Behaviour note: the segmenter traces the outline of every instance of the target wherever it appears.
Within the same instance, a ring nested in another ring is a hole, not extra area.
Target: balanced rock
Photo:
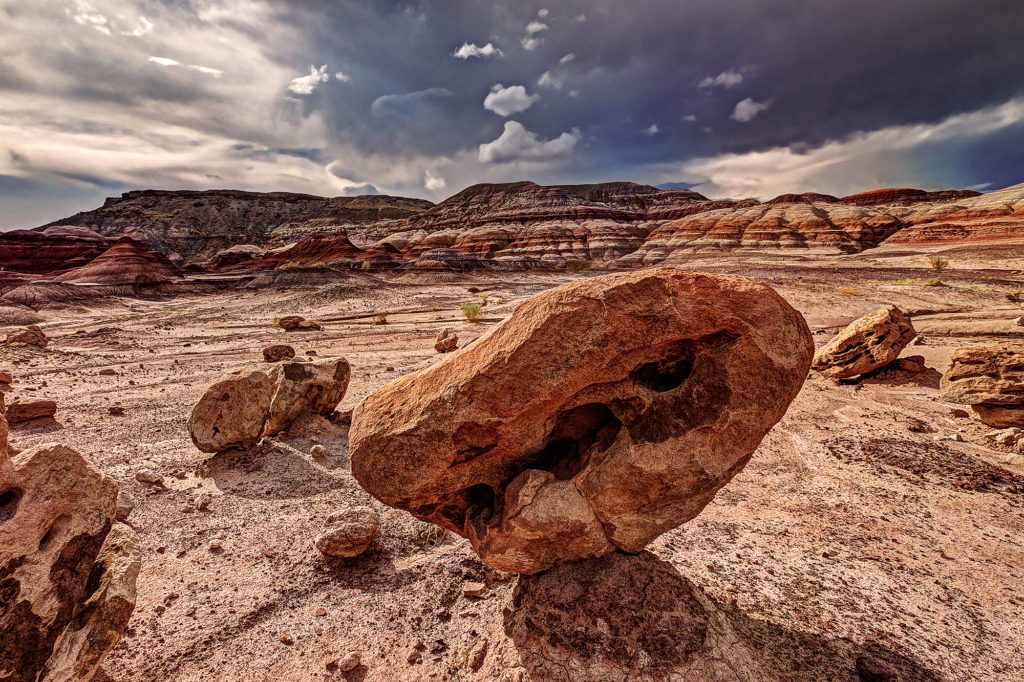
[[[329,516],[322,531],[315,540],[314,544],[320,552],[327,556],[337,558],[350,558],[360,555],[367,549],[379,532],[381,524],[380,516],[370,507],[356,507],[334,513]]]
[[[9,424],[17,424],[40,418],[51,418],[55,416],[57,407],[55,401],[47,399],[31,400],[27,400],[15,399],[7,408],[6,419]]]
[[[439,332],[435,340],[435,350],[440,353],[445,353],[457,349],[458,337],[451,329],[446,327]]]
[[[304,412],[325,416],[331,413],[341,401],[347,389],[351,371],[349,364],[345,358],[333,358],[315,361],[284,361],[274,366],[269,372],[269,376],[275,387],[264,428],[264,435],[273,435],[286,429]]]
[[[518,306],[511,317],[456,355],[386,385],[355,408],[350,436],[352,472],[361,485],[379,500],[469,538],[478,555],[493,568],[531,574],[563,562],[607,554],[618,548],[635,553],[663,532],[694,518],[744,465],[769,429],[780,419],[804,382],[813,354],[813,342],[803,317],[770,288],[740,277],[697,274],[671,268],[583,279],[542,293]]]
[[[265,362],[271,363],[278,362],[282,360],[295,357],[295,351],[293,347],[286,344],[274,344],[264,348],[262,352]]]
[[[42,680],[91,680],[103,659],[120,639],[134,610],[136,599],[136,582],[141,566],[141,552],[139,540],[134,530],[122,523],[115,523],[101,547],[92,570],[95,587],[90,579],[89,588],[94,590],[76,610],[70,623],[56,642],[53,652],[44,669]]]
[[[977,418],[985,424],[998,428],[1024,426],[1024,346],[1006,346],[960,348],[951,355],[950,366],[942,378],[940,386],[940,398],[947,402],[969,405]]]
[[[43,348],[47,347],[48,339],[44,332],[36,325],[30,325],[24,328],[17,329],[9,333],[6,339],[6,345],[10,346],[16,344],[31,345]]]
[[[916,334],[910,321],[896,306],[889,306],[866,315],[854,321],[816,353],[812,368],[826,376],[835,379],[854,377],[882,367],[895,360]]]
[[[275,388],[270,378],[260,370],[236,370],[229,373],[210,386],[195,406],[188,421],[188,429],[195,446],[205,452],[219,452],[232,448],[244,448],[253,446],[261,437]]]
[[[6,452],[0,454],[0,626],[0,669],[5,680],[30,681],[38,679],[57,641],[96,586],[90,582],[96,560],[114,520],[117,492],[116,482],[94,469],[78,452],[60,445],[45,445],[24,451],[8,460]]]

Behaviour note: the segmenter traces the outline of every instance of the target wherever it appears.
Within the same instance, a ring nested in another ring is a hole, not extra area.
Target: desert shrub
[[[482,316],[482,308],[480,304],[474,303],[461,305],[461,309],[468,321],[473,322],[479,321]]]
[[[1013,303],[1020,303],[1024,302],[1024,293],[1020,290],[1016,290],[1006,294],[1006,299]]]
[[[295,260],[291,260],[284,263],[277,267],[278,271],[284,271],[293,268],[297,267],[301,264]]]
[[[272,327],[279,327],[280,325],[280,318],[276,317],[272,319],[271,324]]]
[[[327,266],[326,262],[322,261],[318,261],[312,264],[313,269],[314,268],[326,268]]]
[[[575,259],[567,259],[564,261],[566,270],[569,272],[582,272],[590,270],[593,266],[593,261],[589,260]]]
[[[359,268],[364,271],[368,271],[371,267],[371,263],[367,260],[365,260],[360,263]]]
[[[861,292],[857,289],[846,287],[839,287],[835,290],[839,295],[850,296],[860,296]]]
[[[925,281],[925,285],[933,287],[937,286],[941,286],[943,285],[942,281],[938,278],[930,278]]]
[[[379,311],[374,314],[374,325],[383,325],[387,324],[388,311]]]
[[[938,270],[936,271],[946,268],[949,264],[948,258],[936,255],[931,255],[928,259],[929,263],[933,269]]]

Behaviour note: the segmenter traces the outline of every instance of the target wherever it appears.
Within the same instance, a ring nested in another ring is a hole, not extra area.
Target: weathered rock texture
[[[55,278],[57,282],[142,286],[158,285],[183,279],[183,273],[162,254],[147,245],[127,237],[123,237],[102,254],[87,264],[73,269]]]
[[[379,532],[381,525],[380,516],[370,507],[355,507],[329,515],[327,519],[324,528],[314,541],[315,546],[324,555],[335,558],[350,558],[362,554],[370,545]]]
[[[6,341],[6,345],[10,346],[16,344],[29,345],[44,348],[48,345],[48,338],[41,328],[35,325],[30,325],[24,328],[14,330],[7,335]]]
[[[141,551],[138,538],[134,530],[122,523],[115,523],[100,549],[87,581],[85,601],[78,606],[71,621],[55,644],[53,653],[45,665],[41,680],[53,682],[92,679],[103,659],[120,639],[134,610],[136,599],[136,582],[141,566]]]
[[[285,430],[304,412],[326,416],[332,412],[342,400],[347,389],[351,371],[349,363],[343,358],[331,358],[312,362],[300,361],[284,361],[274,366],[268,374],[275,387],[269,408],[263,433],[270,435]]]
[[[16,399],[7,406],[6,418],[9,424],[16,424],[40,418],[55,417],[57,406],[55,401],[48,399]]]
[[[0,233],[0,266],[4,270],[36,274],[54,274],[87,264],[102,253],[113,244],[114,239],[103,237],[90,229],[66,226],[48,228],[42,231],[30,230],[16,230]]]
[[[984,423],[999,428],[1024,425],[1024,346],[1008,346],[961,348],[953,353],[948,369],[941,379],[940,396],[946,402],[970,405],[976,416]]]
[[[264,348],[262,352],[265,362],[271,363],[295,357],[295,351],[292,346],[285,344],[274,344]]]
[[[89,583],[95,563],[114,520],[117,491],[116,484],[91,466],[75,451],[60,445],[45,445],[25,451],[8,460],[5,451],[0,457],[0,634],[0,679],[31,682],[35,680],[51,656],[54,645],[96,586]]]
[[[468,537],[483,560],[498,569],[531,574],[565,561],[606,554],[618,547],[634,553],[662,533],[696,516],[726,482],[743,467],[764,435],[779,420],[804,381],[813,353],[813,342],[803,318],[769,288],[739,277],[700,275],[667,268],[587,279],[547,291],[519,305],[511,317],[469,346],[433,366],[394,381],[364,400],[354,411],[350,442],[353,475],[370,493],[382,501]]]
[[[917,334],[910,321],[896,306],[890,306],[864,316],[854,321],[816,353],[812,368],[830,378],[839,379],[857,376],[874,370],[893,362]]]
[[[982,242],[1021,239],[1024,232],[1024,183],[982,195],[942,201],[932,201],[906,205],[886,205],[885,209],[900,219],[905,226],[885,241],[890,244],[943,244],[967,242]]]
[[[434,347],[437,352],[444,353],[452,351],[457,348],[458,338],[454,331],[445,326],[438,334],[436,338]]]
[[[193,443],[203,452],[219,452],[232,448],[245,448],[253,445],[261,438],[276,386],[266,374],[258,370],[236,370],[227,374],[209,387],[194,408],[188,421],[188,427]]]

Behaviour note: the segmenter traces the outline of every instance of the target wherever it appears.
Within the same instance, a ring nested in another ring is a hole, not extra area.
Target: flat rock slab
[[[740,277],[697,274],[669,268],[583,279],[542,293],[519,305],[510,318],[467,347],[447,355],[441,362],[392,382],[364,400],[354,411],[350,442],[353,475],[377,499],[468,537],[483,560],[497,569],[532,574],[563,562],[608,554],[617,548],[637,552],[660,534],[696,516],[722,486],[744,466],[768,430],[780,419],[804,382],[813,354],[813,340],[802,317],[770,288]]]

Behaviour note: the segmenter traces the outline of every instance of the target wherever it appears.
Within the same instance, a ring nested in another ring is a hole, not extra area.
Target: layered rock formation
[[[899,205],[888,205],[885,209],[901,219],[905,226],[886,241],[890,244],[951,244],[964,242],[999,241],[1024,238],[1024,183],[982,195],[945,201],[930,201],[907,206]]]
[[[858,376],[878,369],[896,360],[901,352],[917,335],[910,320],[896,306],[889,306],[859,318],[846,327],[816,353],[812,368],[830,378],[840,379]]]
[[[283,192],[260,193],[229,190],[185,191],[140,190],[128,192],[108,199],[101,208],[80,213],[47,226],[68,225],[85,226],[105,236],[129,236],[152,245],[165,254],[177,253],[184,259],[209,257],[221,250],[239,244],[262,244],[268,241],[275,230],[289,224],[293,227],[276,237],[305,234],[303,223],[315,220],[325,221],[335,229],[407,217],[433,206],[429,201],[386,196],[325,197]]]
[[[114,243],[115,239],[104,237],[89,229],[71,226],[60,226],[38,231],[32,230],[14,230],[0,234],[0,269],[35,274],[55,274],[86,264],[101,254]]]
[[[669,268],[588,279],[549,290],[519,305],[510,318],[473,343],[432,366],[392,382],[364,400],[354,411],[350,440],[352,471],[357,480],[377,499],[468,537],[481,558],[496,569],[533,574],[562,562],[607,554],[617,548],[635,553],[660,534],[696,516],[722,486],[743,467],[763,436],[781,417],[803,383],[813,355],[813,341],[801,316],[769,288],[738,277],[698,275]]]
[[[984,423],[997,428],[1024,426],[1024,347],[1016,345],[957,349],[951,357],[950,366],[942,378],[940,388],[940,397],[947,402],[969,405],[977,418]]]
[[[73,269],[55,278],[56,281],[67,283],[142,286],[159,285],[183,279],[183,273],[163,255],[148,246],[128,237],[121,237],[110,248],[87,264]]]

